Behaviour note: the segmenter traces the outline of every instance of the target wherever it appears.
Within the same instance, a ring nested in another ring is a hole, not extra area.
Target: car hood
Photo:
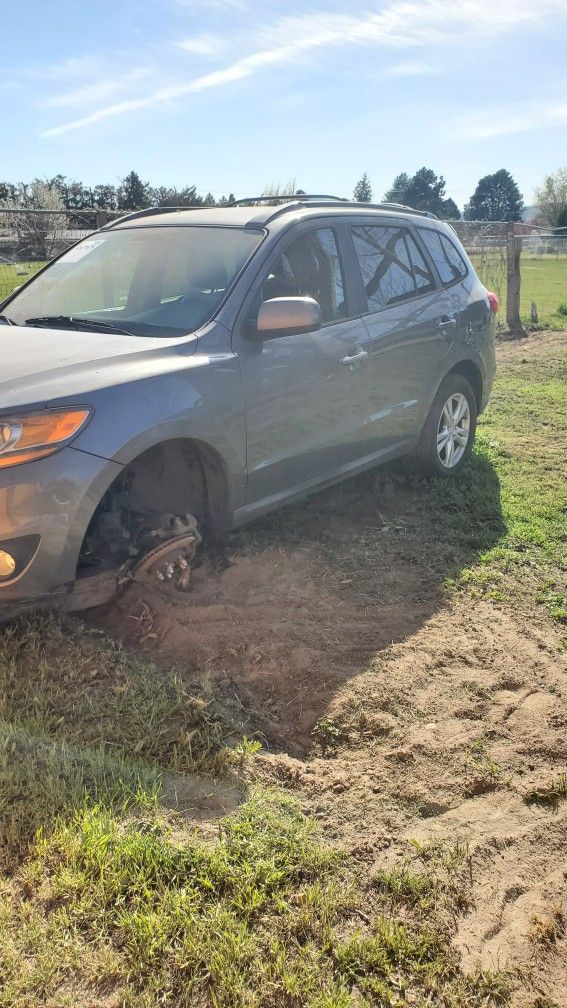
[[[196,335],[170,339],[140,337],[110,333],[0,325],[0,409],[29,405],[43,405],[51,400],[85,393],[127,381],[144,379],[162,371],[185,367],[187,357],[194,353],[198,342]]]

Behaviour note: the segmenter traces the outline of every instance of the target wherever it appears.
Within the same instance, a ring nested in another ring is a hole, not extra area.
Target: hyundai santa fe
[[[110,599],[120,578],[156,578],[187,587],[192,556],[203,535],[218,543],[230,529],[309,492],[396,457],[406,456],[420,473],[445,478],[460,472],[472,448],[477,417],[487,403],[495,369],[494,332],[498,298],[483,287],[452,228],[430,214],[391,204],[364,205],[331,198],[302,196],[277,205],[253,199],[225,208],[135,212],[109,224],[60,255],[1,304],[2,368],[0,379],[0,618],[37,605],[81,609]]]

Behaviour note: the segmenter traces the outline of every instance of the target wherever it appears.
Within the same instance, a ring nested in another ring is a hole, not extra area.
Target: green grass
[[[532,302],[537,304],[540,327],[559,330],[565,329],[567,324],[566,317],[560,311],[560,306],[567,301],[567,255],[535,255],[523,252],[521,258],[520,314],[524,321],[529,322]],[[482,281],[488,288],[495,291],[499,296],[501,304],[499,320],[505,323],[506,315],[506,273],[505,250],[498,249],[482,255],[472,255],[471,258]]]
[[[7,264],[0,259],[0,302],[4,299],[12,292],[14,288],[26,282],[31,276],[45,265],[44,261],[24,262],[13,265]]]
[[[499,482],[499,500],[505,532],[492,547],[480,554],[479,563],[463,569],[456,580],[458,586],[532,607],[542,604],[560,623],[566,619],[566,587],[565,583],[567,528],[564,488],[567,474],[565,447],[567,440],[567,398],[565,394],[567,375],[567,352],[560,349],[538,351],[536,343],[522,355],[518,354],[497,377],[490,405],[480,420],[477,453],[486,458],[497,474]],[[431,491],[449,499],[456,491],[452,486],[442,486]]]
[[[221,823],[219,839],[208,843],[192,835],[180,841],[147,800],[131,803],[120,818],[102,806],[79,809],[46,837],[40,836],[19,875],[4,885],[0,969],[4,978],[0,1006],[22,1008],[41,1002],[49,1006],[77,1005],[77,991],[87,992],[90,1005],[111,994],[111,1003],[140,1008],[161,1005],[221,1008],[346,1008],[350,1005],[398,1007],[402,991],[414,1005],[434,1004],[454,1008],[506,1004],[508,991],[502,979],[485,974],[463,975],[449,941],[450,929],[430,901],[428,916],[412,916],[414,887],[395,885],[395,904],[401,912],[398,919],[368,904],[372,896],[345,883],[341,855],[322,844],[313,822],[305,817],[295,801],[274,793],[252,796],[238,812]],[[449,918],[460,906],[438,867],[434,884]],[[373,882],[379,897],[385,890],[379,879]]]

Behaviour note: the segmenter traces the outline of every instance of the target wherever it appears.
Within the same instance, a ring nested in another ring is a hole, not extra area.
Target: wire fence
[[[567,328],[567,229],[556,235],[550,229],[536,225],[501,222],[480,222],[458,221],[451,224],[469,255],[482,282],[498,294],[500,301],[499,323],[503,326],[511,323],[508,299],[511,286],[513,297],[517,286],[518,303],[517,312],[522,323],[546,325],[556,328]]]
[[[92,233],[110,220],[121,216],[123,212],[29,210],[0,208],[0,302],[48,262],[81,239]]]
[[[501,305],[499,318],[500,324],[513,326],[514,313],[523,321],[567,328],[567,229],[559,235],[539,226],[501,222],[480,222],[458,221],[451,224],[470,257],[482,282],[498,294]],[[122,215],[125,211],[76,211],[20,210],[0,208],[0,302],[50,260],[109,221]],[[515,297],[516,285],[518,305],[511,305],[509,299]]]

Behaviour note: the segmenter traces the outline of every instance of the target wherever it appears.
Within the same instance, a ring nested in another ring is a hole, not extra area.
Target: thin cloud
[[[180,8],[193,11],[206,9],[208,12],[212,11],[216,12],[231,11],[242,11],[250,9],[248,0],[174,0],[174,5]]]
[[[404,48],[443,43],[448,44],[485,36],[490,38],[515,26],[539,23],[545,15],[567,14],[567,0],[540,0],[539,5],[527,5],[524,0],[500,0],[499,5],[490,0],[463,0],[457,5],[449,6],[445,0],[394,0],[379,12],[357,16],[320,12],[285,18],[262,32],[265,47],[216,71],[176,85],[164,87],[138,99],[127,100],[104,106],[81,118],[44,130],[42,137],[54,137],[119,116],[168,103],[181,97],[233,83],[265,70],[293,62],[312,52],[351,45],[367,45]]]
[[[481,116],[470,117],[466,122],[457,126],[457,130],[462,137],[471,140],[480,140],[551,127],[567,122],[567,101],[561,100],[549,103],[511,108],[509,107],[494,110]]]
[[[385,75],[393,77],[402,76],[415,76],[435,73],[435,68],[426,63],[414,61],[400,64],[390,67],[385,71]]]
[[[210,34],[201,34],[195,36],[189,37],[177,43],[178,47],[190,53],[208,55],[214,55],[223,49],[225,44],[221,37]]]
[[[108,99],[128,85],[138,82],[151,76],[153,71],[145,66],[133,70],[128,73],[115,78],[103,78],[103,79],[65,93],[49,97],[42,102],[43,107],[66,107],[83,106]]]

